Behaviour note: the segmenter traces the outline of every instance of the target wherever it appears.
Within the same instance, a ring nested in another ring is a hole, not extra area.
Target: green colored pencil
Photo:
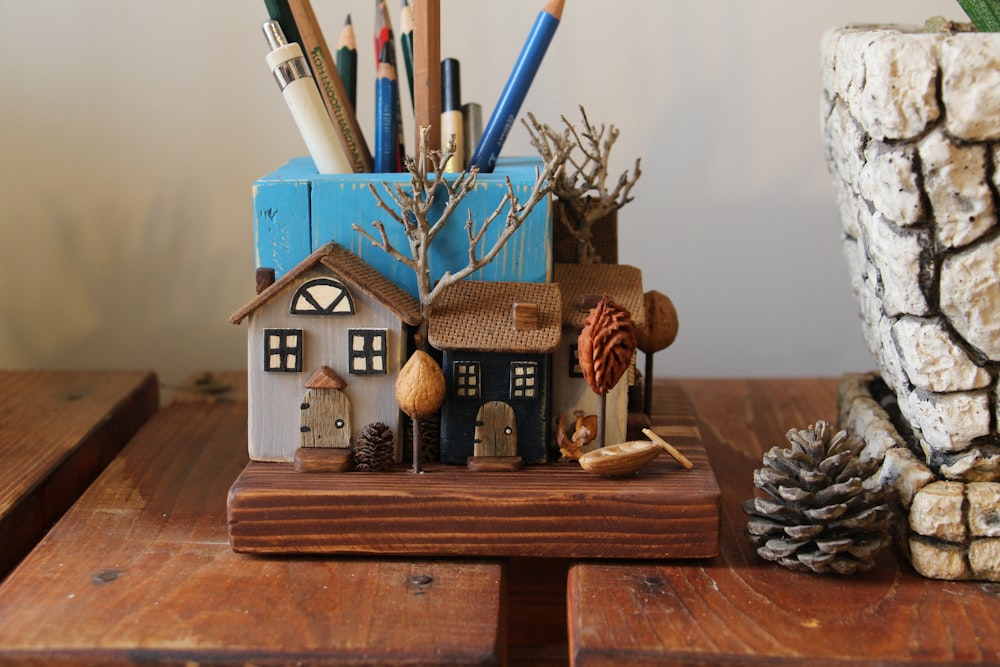
[[[336,53],[336,66],[344,85],[352,109],[357,109],[356,97],[357,89],[357,55],[355,35],[350,14],[348,14],[341,32]]]
[[[413,61],[413,36],[414,18],[412,10],[407,0],[402,0],[402,9],[400,25],[401,32],[400,37],[403,56],[411,100],[411,105],[414,105]]]

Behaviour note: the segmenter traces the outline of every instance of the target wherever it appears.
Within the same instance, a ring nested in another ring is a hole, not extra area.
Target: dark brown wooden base
[[[353,467],[352,450],[341,448],[313,447],[301,447],[295,451],[293,459],[293,467],[297,473],[330,473],[349,472]]]
[[[467,461],[467,470],[474,472],[515,472],[523,469],[523,462],[521,457],[515,456],[470,456]]]
[[[470,472],[466,467],[428,464],[419,475],[401,466],[385,473],[299,474],[290,463],[249,462],[232,487],[228,499],[229,538],[234,551],[250,553],[359,554],[413,556],[517,556],[575,558],[662,559],[714,557],[719,551],[720,509],[721,499],[719,486],[704,449],[688,399],[682,392],[658,403],[670,409],[655,418],[653,430],[674,445],[695,464],[689,471],[665,454],[628,478],[606,479],[587,473],[575,462],[527,466],[519,472]]]

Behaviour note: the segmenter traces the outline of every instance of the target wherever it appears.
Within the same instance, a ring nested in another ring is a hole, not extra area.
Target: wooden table
[[[1000,664],[1000,587],[987,584],[925,581],[889,551],[872,573],[850,578],[801,576],[756,559],[742,533],[746,522],[738,504],[752,493],[751,475],[765,449],[784,442],[785,430],[836,416],[835,380],[682,380],[700,415],[700,428],[723,494],[722,554],[704,561],[618,562],[526,558],[472,560],[251,557],[230,551],[225,526],[225,494],[246,461],[243,375],[217,373],[214,385],[232,385],[231,392],[183,392],[152,417],[98,479],[0,587],[0,664],[129,664],[138,662],[369,665],[383,664],[494,665],[922,664]]]
[[[682,384],[695,403],[704,440],[723,493],[722,553],[718,558],[684,563],[580,564],[572,566],[568,583],[570,648],[573,666],[808,664],[813,665],[905,665],[1000,664],[1000,585],[969,582],[946,582],[923,579],[895,552],[884,552],[873,572],[849,577],[796,574],[757,558],[744,534],[746,520],[739,503],[753,495],[752,471],[761,466],[761,455],[773,445],[788,446],[783,434],[790,428],[804,428],[820,419],[836,420],[836,384],[835,380],[774,379],[766,380],[684,380]]]

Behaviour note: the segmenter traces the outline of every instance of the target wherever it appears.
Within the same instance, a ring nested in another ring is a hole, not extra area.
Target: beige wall
[[[144,2],[133,0],[1,0],[0,10],[0,263],[0,367],[149,367],[170,384],[199,369],[241,367],[246,363],[245,331],[228,323],[228,315],[253,295],[250,184],[304,149],[264,63],[264,3],[251,0]],[[673,348],[656,357],[658,375],[833,374],[872,366],[863,347],[840,253],[833,193],[823,162],[818,126],[818,41],[824,28],[853,21],[921,22],[933,13],[959,18],[958,4],[944,0],[842,0],[822,3],[797,0],[732,0],[728,3],[568,0],[563,22],[524,107],[546,122],[577,118],[577,104],[584,104],[592,120],[618,125],[617,172],[641,155],[644,173],[621,217],[622,260],[644,268],[645,287],[669,294],[680,312],[681,332]],[[495,2],[443,0],[443,55],[462,59],[464,99],[481,102],[487,116],[541,3],[535,0]],[[313,0],[329,41],[335,42],[346,11],[351,12],[360,35],[362,83],[373,77],[371,0]],[[358,105],[362,128],[372,141],[373,92],[363,84]],[[532,151],[519,125],[504,152],[521,155]],[[389,0],[395,18],[400,0]]]

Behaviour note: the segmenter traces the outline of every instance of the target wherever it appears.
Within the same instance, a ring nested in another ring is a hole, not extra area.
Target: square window
[[[579,378],[585,377],[584,376],[579,360],[578,345],[574,344],[570,346],[568,365],[570,377]]]
[[[480,395],[479,386],[480,366],[478,362],[455,362],[453,365],[453,381],[455,388],[455,396],[465,398],[476,398]]]
[[[518,362],[512,362],[510,368],[510,398],[525,399],[530,399],[538,397],[536,382],[539,370],[537,362],[520,361]]]
[[[385,374],[387,366],[386,351],[386,343],[388,331],[384,329],[352,329],[348,332],[350,363],[349,367],[350,373],[359,375],[374,374]]]
[[[265,329],[264,334],[264,370],[270,372],[302,372],[302,331],[298,329]]]

